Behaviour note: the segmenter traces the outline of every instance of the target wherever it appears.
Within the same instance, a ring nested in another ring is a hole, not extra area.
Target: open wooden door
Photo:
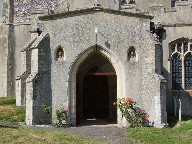
[[[107,77],[104,75],[86,75],[84,80],[83,93],[83,117],[86,118],[108,118],[109,116],[109,90]]]

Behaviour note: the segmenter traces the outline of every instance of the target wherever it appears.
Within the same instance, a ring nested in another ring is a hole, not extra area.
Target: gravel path
[[[68,128],[64,129],[64,132],[77,135],[91,138],[97,140],[101,141],[107,144],[124,144],[128,143],[127,137],[127,133],[125,129],[120,128],[113,126],[83,126],[81,127],[76,127]]]

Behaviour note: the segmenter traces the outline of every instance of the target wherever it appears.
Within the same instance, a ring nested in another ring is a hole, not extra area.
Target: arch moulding
[[[123,97],[124,97],[124,75],[122,71],[123,70],[122,65],[116,55],[107,49],[97,45],[98,46],[95,45],[91,46],[86,49],[79,54],[78,55],[73,63],[71,64],[69,74],[69,80],[68,87],[69,85],[68,92],[68,99],[69,115],[69,121],[74,127],[76,124],[76,75],[80,66],[88,56],[89,54],[97,52],[98,53],[105,57],[111,64],[114,68],[116,73],[117,79],[117,99]],[[122,116],[119,111],[117,114],[117,124],[120,126],[122,126]]]

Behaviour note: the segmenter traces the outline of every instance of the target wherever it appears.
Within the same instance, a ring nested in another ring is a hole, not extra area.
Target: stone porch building
[[[126,122],[121,115],[112,104],[117,98],[131,97],[139,104],[140,108],[145,109],[150,116],[150,124],[160,128],[167,124],[167,114],[173,114],[192,115],[192,58],[191,31],[192,27],[191,8],[191,1],[158,0],[114,0],[104,0],[100,1],[88,0],[63,0],[59,1],[55,0],[51,1],[38,0],[34,1],[26,0],[19,0],[15,1],[5,0],[1,0],[0,4],[2,4],[1,10],[0,41],[0,54],[1,82],[0,91],[3,97],[12,96],[16,97],[17,105],[26,105],[26,125],[54,123],[56,119],[56,110],[62,107],[69,109],[69,123],[73,125],[81,124],[84,119],[89,118],[103,118],[118,124],[120,126],[126,126]],[[47,115],[43,110],[42,105],[46,105],[52,108],[51,114]],[[163,27],[166,31],[152,32],[152,28],[158,29],[158,26]],[[153,21],[156,27],[151,26]]]

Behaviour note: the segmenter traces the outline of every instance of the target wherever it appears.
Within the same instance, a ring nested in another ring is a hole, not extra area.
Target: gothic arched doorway
[[[77,73],[76,90],[76,124],[78,125],[88,120],[88,119],[97,121],[99,119],[105,120],[106,123],[116,123],[117,121],[117,112],[116,107],[113,106],[113,102],[117,100],[117,80],[116,73],[110,61],[102,55],[95,51],[89,54],[89,55],[83,62],[78,69]]]

